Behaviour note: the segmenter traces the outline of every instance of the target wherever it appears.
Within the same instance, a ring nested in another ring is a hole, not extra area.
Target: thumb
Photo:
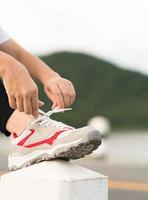
[[[58,105],[56,102],[53,102],[53,104],[51,108],[52,109],[56,108]]]
[[[39,108],[40,107],[44,105],[44,102],[39,100],[38,101]]]

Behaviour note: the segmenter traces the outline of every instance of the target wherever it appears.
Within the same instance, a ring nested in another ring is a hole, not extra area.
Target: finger
[[[8,99],[10,107],[14,109],[17,109],[16,100],[17,99],[13,96],[14,97],[9,97],[8,95]]]
[[[17,103],[17,109],[19,112],[23,112],[24,110],[23,104],[23,100],[24,99],[21,98],[17,99],[16,105]]]
[[[25,113],[30,115],[31,113],[32,115],[32,111],[31,100],[30,98],[26,98],[26,96],[23,100],[24,110]]]
[[[33,96],[31,99],[32,111],[32,115],[35,117],[39,116],[38,115],[38,108],[39,110],[38,100],[37,96]]]
[[[68,81],[68,85],[69,99],[69,103],[68,107],[72,105],[75,99],[75,91],[73,86],[71,82],[70,84]]]
[[[54,108],[58,107],[58,104],[55,102],[53,102],[53,104],[51,108],[52,109],[56,109]]]
[[[71,82],[69,82],[70,92],[70,104],[71,106],[74,102],[76,98],[76,94],[74,86]]]
[[[65,107],[69,107],[71,101],[70,97],[71,98],[70,94],[71,92],[70,93],[70,88],[68,84],[69,83],[61,83],[59,86],[60,90],[64,100],[64,103]]]
[[[40,101],[39,99],[38,102],[38,106],[41,107],[44,105],[44,102]]]
[[[60,87],[61,93],[64,100],[64,104],[66,108],[67,107],[69,106],[70,98],[68,90],[68,88],[64,88],[66,87],[61,85],[58,87]]]
[[[60,90],[58,86],[57,85],[53,85],[50,89],[51,90],[47,90],[47,93],[46,93],[49,99],[51,99],[52,102],[56,102],[59,108],[64,108],[65,107],[64,104],[64,100]],[[52,91],[51,89],[52,87]]]
[[[55,97],[55,102],[57,102],[57,103],[56,107],[60,108],[64,108],[65,106],[64,99],[61,91],[59,87],[57,87],[57,93],[55,95],[56,99]]]

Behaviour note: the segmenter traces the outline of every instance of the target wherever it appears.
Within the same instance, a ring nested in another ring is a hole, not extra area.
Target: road
[[[103,174],[109,176],[109,200],[148,200],[148,161],[147,157],[148,147],[147,143],[148,139],[148,135],[144,133],[140,134],[123,134],[117,135],[115,134],[110,137],[108,141],[108,157],[105,159],[98,159],[91,156],[87,156],[86,158],[77,160],[73,162]],[[6,172],[7,166],[7,159],[9,142],[6,138],[0,137],[0,143],[1,141],[0,150],[0,173]]]
[[[107,175],[109,178],[109,200],[148,200],[148,168],[143,166],[137,166],[139,167],[133,166],[127,166],[117,165],[111,164],[106,161],[101,161],[94,159],[89,158],[85,159],[82,159],[78,161],[74,162],[80,164],[80,165],[98,172]]]

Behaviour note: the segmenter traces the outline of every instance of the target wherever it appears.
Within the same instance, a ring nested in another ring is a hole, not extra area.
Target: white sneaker
[[[81,158],[90,153],[94,150],[98,148],[101,143],[101,137],[98,131],[87,126],[82,128],[76,129],[61,122],[57,122],[49,117],[54,113],[62,112],[66,110],[71,110],[69,109],[55,109],[46,113],[40,110],[39,109],[39,114],[38,118],[28,125],[22,133],[18,137],[16,132],[11,135],[11,141],[9,159],[9,170],[15,170],[20,168],[29,166],[36,163],[46,160],[51,160],[57,158],[61,158],[66,160],[75,159]]]

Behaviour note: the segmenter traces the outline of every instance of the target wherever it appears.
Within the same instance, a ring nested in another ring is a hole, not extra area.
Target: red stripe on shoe
[[[30,131],[29,135],[24,138],[22,138],[24,139],[20,141],[17,145],[22,146],[23,146],[28,139],[32,136],[35,131],[34,129],[30,129],[31,133]]]
[[[14,139],[18,137],[16,133],[14,133],[12,134]]]
[[[53,135],[53,136],[49,138],[35,143],[24,146],[25,147],[30,148],[38,146],[46,143],[47,144],[51,145],[52,144],[54,140],[56,140],[59,135],[65,131],[67,130],[62,130],[57,132]]]

